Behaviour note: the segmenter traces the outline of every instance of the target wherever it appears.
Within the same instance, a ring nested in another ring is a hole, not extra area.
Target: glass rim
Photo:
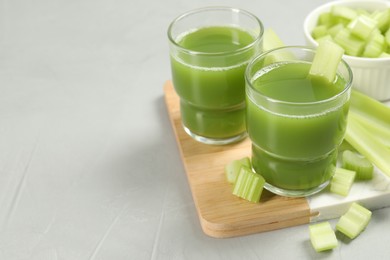
[[[262,39],[264,32],[264,27],[260,19],[250,12],[240,8],[231,7],[223,6],[209,6],[211,7],[206,7],[194,9],[186,12],[176,17],[170,24],[167,31],[168,39],[175,47],[188,54],[194,55],[215,56],[221,56],[229,54],[234,54],[243,52],[253,47],[256,43]],[[177,42],[172,36],[172,30],[175,24],[181,20],[187,17],[199,13],[206,11],[231,11],[237,13],[242,13],[255,20],[259,26],[259,32],[258,34],[251,43],[245,46],[235,50],[231,51],[209,52],[196,51],[185,48],[179,44]]]
[[[331,97],[326,99],[316,101],[308,102],[294,102],[281,100],[269,97],[256,89],[253,85],[251,81],[251,77],[249,77],[249,73],[251,69],[257,61],[261,59],[270,53],[281,50],[286,49],[298,49],[314,53],[316,52],[316,48],[302,45],[291,45],[289,46],[284,46],[269,50],[262,53],[254,57],[249,63],[246,69],[245,74],[245,80],[249,86],[251,90],[255,92],[256,94],[270,102],[277,104],[283,105],[304,106],[323,104],[336,100],[340,97],[344,95],[352,86],[353,77],[353,73],[351,68],[347,62],[342,58],[340,62],[346,68],[349,78],[346,82],[346,86],[342,91]]]

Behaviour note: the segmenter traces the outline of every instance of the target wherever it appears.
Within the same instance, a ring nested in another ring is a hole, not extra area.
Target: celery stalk
[[[388,128],[384,125],[377,121],[368,119],[364,116],[363,115],[358,113],[353,110],[352,110],[350,111],[349,112],[349,118],[354,118],[351,120],[355,120],[370,132],[371,135],[385,146],[390,149],[390,129]]]
[[[390,176],[390,151],[389,147],[390,125],[390,108],[382,103],[362,93],[353,90],[351,96],[350,110],[345,138],[360,154],[366,157],[369,161],[375,165],[384,173]]]
[[[272,49],[282,47],[286,45],[283,42],[275,32],[273,29],[270,28],[264,31],[263,40],[263,51],[267,51]]]
[[[337,247],[338,243],[335,233],[332,228],[329,222],[320,222],[322,223],[313,224],[309,226],[309,230],[310,238],[313,248],[318,252],[319,252],[332,249],[336,247]]]
[[[384,104],[362,93],[352,89],[351,96],[351,110],[361,115],[368,121],[376,124],[381,125],[387,129],[390,129],[390,108]]]
[[[364,156],[374,164],[382,171],[390,177],[390,150],[375,138],[371,134],[368,130],[351,117],[348,120],[347,128],[345,138],[358,152]]]

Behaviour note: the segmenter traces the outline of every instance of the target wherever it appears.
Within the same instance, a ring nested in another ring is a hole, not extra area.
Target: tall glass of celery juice
[[[265,188],[277,194],[291,197],[306,196],[316,193],[326,187],[334,173],[337,159],[338,148],[343,139],[346,129],[352,74],[348,65],[343,60],[339,63],[335,80],[331,82],[318,78],[309,77],[308,73],[316,50],[303,47],[295,47],[291,46],[272,50],[255,57],[248,66],[246,73],[247,129],[252,143],[252,164],[253,170],[262,175],[266,181]]]
[[[261,51],[263,30],[263,26],[260,20],[248,12],[243,10],[225,7],[209,7],[188,12],[175,19],[170,25],[168,31],[168,36],[170,44],[170,58],[173,84],[176,92],[180,98],[180,109],[182,122],[185,132],[201,143],[220,145],[238,141],[246,137],[245,110],[245,85],[244,72],[251,58]]]

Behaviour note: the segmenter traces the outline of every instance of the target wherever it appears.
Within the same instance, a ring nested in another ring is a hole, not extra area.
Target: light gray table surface
[[[163,98],[163,84],[170,76],[166,30],[171,20],[183,12],[200,7],[215,5],[239,7],[250,11],[259,17],[266,28],[272,27],[288,45],[304,44],[302,25],[305,16],[311,9],[328,1],[310,0],[235,1],[121,0],[0,0],[0,260],[33,259],[52,260],[113,259],[360,259],[390,259],[390,208],[374,211],[370,224],[361,236],[350,242],[341,241],[335,250],[321,254],[315,253],[309,242],[308,225],[228,239],[217,239],[206,236],[202,231]]]

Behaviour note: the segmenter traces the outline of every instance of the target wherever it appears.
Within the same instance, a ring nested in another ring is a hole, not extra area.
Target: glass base
[[[183,125],[184,131],[190,136],[197,141],[205,144],[212,145],[225,145],[235,143],[242,140],[247,137],[247,133],[245,132],[235,136],[226,138],[211,138],[198,135],[192,132],[188,128]]]
[[[306,197],[317,193],[324,189],[326,187],[327,187],[330,181],[327,181],[319,186],[314,188],[303,190],[291,190],[279,188],[267,183],[264,184],[264,188],[273,193],[281,196],[292,197]]]

